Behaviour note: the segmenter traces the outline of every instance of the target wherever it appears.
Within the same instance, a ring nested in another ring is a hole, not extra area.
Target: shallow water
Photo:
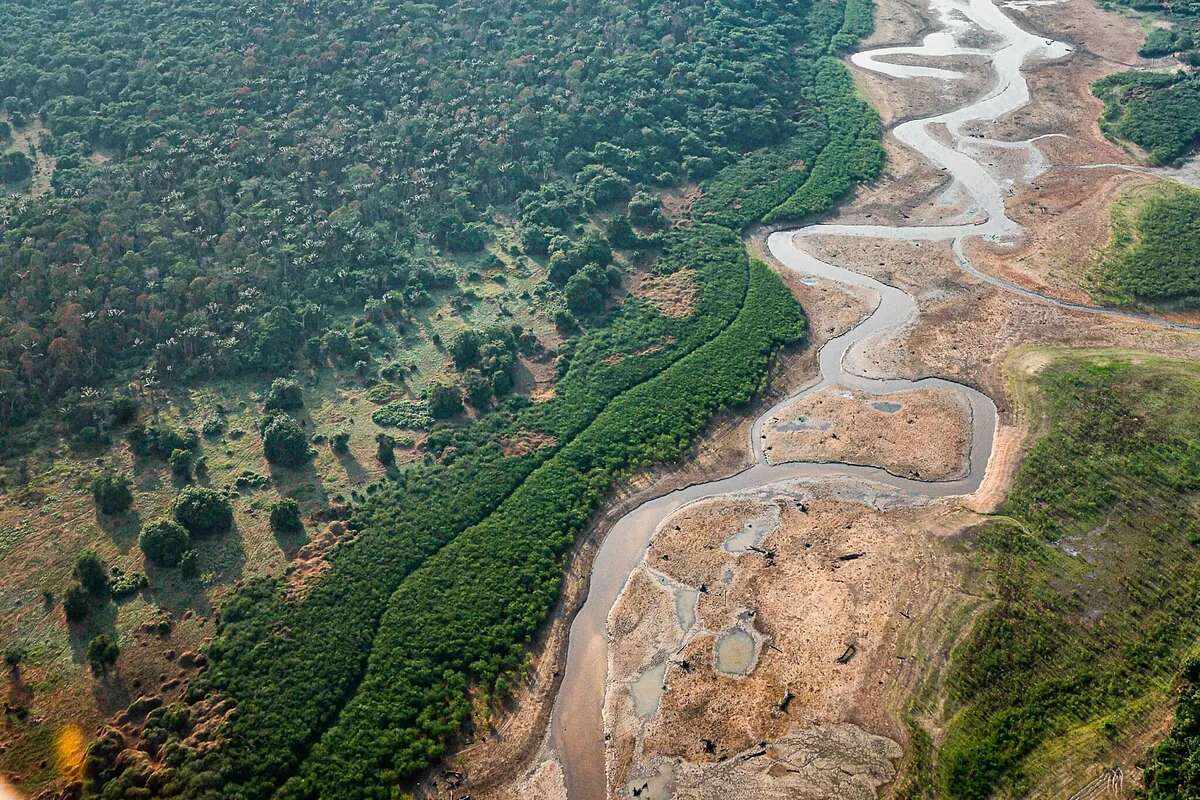
[[[731,676],[744,676],[752,670],[756,661],[756,641],[747,631],[739,627],[732,629],[718,636],[714,648],[714,663],[716,671]]]
[[[885,413],[894,413],[902,409],[903,407],[901,403],[890,401],[876,401],[871,404],[875,410]]]

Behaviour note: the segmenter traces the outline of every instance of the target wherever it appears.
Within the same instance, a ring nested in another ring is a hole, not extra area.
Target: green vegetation
[[[232,507],[228,499],[218,491],[207,487],[188,486],[178,496],[174,505],[174,518],[192,535],[201,537],[225,532],[233,526],[233,516]]]
[[[111,515],[125,512],[132,506],[133,498],[129,479],[126,475],[110,472],[104,472],[94,478],[91,487],[93,496],[97,507],[102,513]]]
[[[118,644],[107,634],[99,634],[89,642],[86,653],[88,662],[93,672],[98,675],[105,675],[116,662],[120,652]]]
[[[297,421],[286,413],[273,412],[264,417],[261,426],[265,458],[269,463],[283,467],[296,468],[308,462],[313,457],[314,452],[308,441],[308,435]]]
[[[179,564],[183,556],[191,547],[190,535],[182,525],[171,519],[161,518],[143,525],[137,541],[149,561],[164,567],[173,567]]]
[[[1022,464],[1002,515],[979,529],[976,546],[994,580],[996,599],[956,651],[947,683],[952,714],[938,763],[944,797],[981,798],[1024,795],[1038,775],[1036,755],[1069,736],[1071,752],[1101,752],[1124,733],[1135,733],[1141,711],[1165,700],[1165,689],[1200,632],[1200,525],[1193,505],[1200,489],[1200,370],[1195,365],[1140,356],[1135,360],[1104,355],[1062,355],[1036,379],[1042,400],[1036,413],[1047,427]]]
[[[1173,727],[1167,737],[1152,749],[1144,776],[1144,790],[1139,796],[1147,800],[1200,800],[1200,659],[1192,658],[1186,665],[1180,680],[1180,691],[1175,710]]]
[[[201,556],[173,534],[164,561],[179,560],[181,574],[211,581],[214,544],[199,539],[233,526],[253,524],[315,458],[365,476],[349,484],[350,531],[318,575],[250,580],[223,600],[204,672],[188,687],[189,702],[219,695],[237,707],[216,733],[220,748],[185,746],[186,712],[147,725],[139,744],[160,766],[155,795],[230,798],[392,796],[462,734],[469,686],[503,697],[557,594],[568,548],[613,485],[634,471],[682,454],[715,413],[762,390],[772,352],[803,337],[804,319],[784,286],[742,250],[741,230],[764,219],[817,214],[882,163],[878,124],[834,56],[870,27],[869,2],[535,2],[396,4],[165,2],[89,6],[67,15],[47,0],[8,4],[0,42],[0,99],[21,135],[42,122],[52,175],[47,195],[9,201],[0,259],[14,267],[0,277],[0,425],[15,426],[55,400],[73,437],[103,446],[115,427],[129,424],[136,471],[186,464],[203,484],[197,457],[228,478],[223,489],[186,486],[172,509]],[[244,402],[184,404],[180,416],[160,416],[161,398],[214,379],[253,387],[288,375],[263,397],[262,452]],[[699,293],[690,317],[664,316],[649,301],[621,295],[632,264],[663,276],[687,268]],[[105,737],[88,757],[88,791],[112,798],[145,796],[145,773]],[[667,223],[658,189],[696,178],[734,207]],[[380,406],[317,421],[321,382]],[[480,298],[508,285],[525,306],[480,313]],[[354,420],[429,432],[400,440],[413,460],[401,463],[394,439]],[[128,382],[146,408],[118,421],[116,386]],[[558,358],[538,371],[537,317]],[[767,154],[780,144],[805,164],[777,171]],[[554,386],[531,403],[513,385],[545,384],[553,370]],[[299,516],[279,505],[269,514],[277,528]],[[320,511],[345,511],[345,495],[322,499]],[[510,445],[524,435],[540,444],[527,453]],[[332,431],[331,454],[309,446]]]
[[[279,532],[295,533],[304,529],[300,514],[299,504],[293,498],[284,498],[272,505],[270,513],[270,521],[272,529]]]
[[[1107,302],[1119,305],[1142,303],[1195,307],[1200,301],[1200,191],[1165,182],[1133,192],[1114,205],[1112,210],[1113,239],[1089,277],[1093,293]]]
[[[105,564],[95,552],[90,550],[85,550],[78,555],[73,572],[74,577],[85,590],[94,595],[101,595],[107,593],[109,586],[108,570]]]
[[[1131,71],[1111,75],[1093,84],[1093,92],[1106,104],[1100,123],[1101,130],[1111,138],[1132,142],[1147,152],[1151,163],[1161,165],[1178,165],[1191,154],[1200,140],[1200,75],[1187,71],[1169,73]]]

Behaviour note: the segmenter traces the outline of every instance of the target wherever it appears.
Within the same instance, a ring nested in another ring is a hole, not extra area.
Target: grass
[[[1088,288],[1097,299],[1118,306],[1148,305],[1193,308],[1200,306],[1200,190],[1190,189],[1171,182],[1160,182],[1125,193],[1112,207],[1112,238],[1087,278]]]
[[[952,799],[1026,795],[1063,758],[1095,760],[1143,730],[1148,715],[1161,706],[1184,654],[1200,635],[1200,564],[1196,559],[1200,530],[1196,500],[1200,487],[1200,365],[1126,353],[1061,353],[1034,379],[1040,398],[1032,411],[1043,430],[1020,469],[1001,516],[980,528],[974,542],[975,557],[991,572],[995,600],[956,651],[946,685],[949,721],[936,761],[941,795]]]

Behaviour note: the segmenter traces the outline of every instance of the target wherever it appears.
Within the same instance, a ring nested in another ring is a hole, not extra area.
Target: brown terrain
[[[1141,321],[1069,310],[999,289],[962,271],[948,243],[807,238],[812,254],[898,286],[916,299],[920,316],[906,328],[848,352],[847,368],[870,377],[945,377],[976,387],[993,397],[1001,414],[986,477],[974,496],[922,503],[865,482],[830,487],[799,481],[687,505],[663,521],[608,618],[609,666],[603,706],[608,796],[650,798],[874,798],[900,771],[910,739],[903,720],[915,693],[937,679],[953,645],[986,599],[973,592],[975,577],[954,545],[959,535],[1001,504],[1030,434],[1022,381],[1047,363],[1047,347],[1116,346],[1200,358],[1200,337]],[[1048,169],[1026,181],[1028,165],[1002,151],[992,162],[1015,176],[1006,207],[1025,232],[1015,246],[968,240],[967,254],[979,270],[1073,303],[1091,302],[1080,282],[1110,237],[1108,208],[1124,190],[1156,179],[1116,168],[1080,169],[1085,164],[1138,162],[1099,134],[1090,83],[1119,68],[1148,64],[1135,55],[1144,33],[1134,20],[1100,11],[1090,0],[1008,9],[1024,28],[1073,44],[1070,57],[1026,67],[1032,103],[977,133],[1003,141],[1037,139]],[[529,690],[484,739],[451,760],[473,798],[565,798],[562,768],[543,735],[564,655],[569,615],[582,601],[590,559],[608,526],[640,501],[694,481],[730,473],[749,463],[748,427],[756,412],[723,421],[683,468],[638,479],[594,526],[573,564],[562,606],[537,656]],[[963,474],[970,413],[958,400],[929,390],[867,397],[833,387],[781,408],[766,427],[769,460],[843,461],[881,466],[897,474],[935,479]],[[942,171],[889,139],[887,173],[837,213],[838,221],[908,225],[965,220],[963,200]],[[774,264],[811,316],[812,346],[783,358],[773,392],[778,398],[816,380],[815,350],[874,308],[876,296],[823,280],[802,279],[772,260],[759,231],[746,242],[753,253]],[[961,81],[895,80],[855,69],[855,81],[888,125],[979,96],[991,79],[980,57],[920,62],[965,71]],[[863,48],[912,43],[934,28],[919,0],[879,0],[875,33]],[[1066,796],[1087,782],[1069,775],[1057,788],[1041,787],[1044,796]],[[870,405],[881,401],[901,404],[888,413]]]

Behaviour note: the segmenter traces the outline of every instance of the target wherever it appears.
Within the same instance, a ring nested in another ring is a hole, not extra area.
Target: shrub
[[[107,569],[104,563],[94,551],[89,549],[81,552],[77,558],[74,568],[74,575],[82,587],[92,594],[99,595],[107,593],[109,581]]]
[[[284,498],[272,505],[270,513],[270,522],[273,530],[280,532],[296,532],[303,529],[299,505],[296,500],[289,498]]]
[[[394,450],[395,444],[395,440],[391,436],[381,433],[377,435],[377,458],[383,465],[392,466],[395,462]]]
[[[272,382],[265,401],[265,410],[269,411],[276,410],[288,411],[303,408],[303,399],[301,387],[295,380],[279,378]]]
[[[77,623],[85,619],[91,611],[91,598],[81,585],[76,584],[68,588],[63,597],[63,606],[65,615],[68,622]]]
[[[348,452],[348,444],[351,434],[346,431],[338,431],[331,436],[330,441],[330,445],[333,452],[341,454]]]
[[[161,518],[143,525],[139,537],[139,545],[148,560],[160,566],[173,567],[179,564],[185,552],[189,550],[191,544],[188,532],[180,523],[168,518]]]
[[[120,653],[119,646],[108,634],[100,634],[91,640],[87,648],[87,659],[94,674],[103,675],[115,664]]]
[[[222,494],[210,488],[195,486],[189,486],[184,489],[174,501],[174,517],[191,535],[204,536],[226,531],[233,525],[233,509],[228,499]]]
[[[106,514],[117,514],[128,510],[132,506],[133,496],[130,488],[131,483],[127,475],[110,472],[106,472],[94,477],[91,487],[95,502],[100,511]]]
[[[263,431],[264,453],[268,462],[284,467],[295,468],[311,459],[313,452],[305,432],[293,418],[280,414],[270,419]]]
[[[173,451],[168,459],[168,463],[173,474],[178,477],[186,480],[190,480],[192,472],[193,460],[193,453],[189,450],[177,449]]]
[[[454,416],[462,411],[463,407],[461,391],[456,385],[445,383],[438,383],[431,388],[429,396],[429,406],[430,414],[436,419],[442,419]]]

